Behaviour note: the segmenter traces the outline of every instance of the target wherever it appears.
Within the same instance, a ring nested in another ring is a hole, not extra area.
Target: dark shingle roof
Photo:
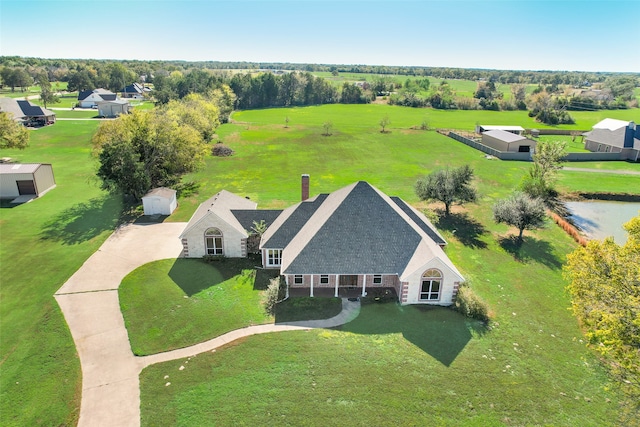
[[[446,244],[443,238],[428,224],[421,219],[403,200],[396,196],[392,196],[391,198],[400,208],[404,212],[438,245],[442,245]]]
[[[78,95],[78,100],[81,101],[85,99],[93,93],[93,90],[87,90],[83,91],[80,91]]]
[[[267,226],[271,225],[275,219],[279,216],[282,210],[262,210],[257,209],[253,210],[231,210],[232,213],[245,230],[250,231],[254,225],[254,221],[258,223],[263,220],[264,220]]]
[[[337,206],[329,212],[329,216],[321,227],[305,244],[285,270],[285,274],[380,274],[399,273],[404,270],[422,239],[419,233],[368,183],[359,181]]]
[[[24,100],[18,100],[17,102],[19,106],[23,112],[25,116],[30,117],[35,117],[48,115],[44,113],[44,112],[42,107],[32,104],[28,101]]]
[[[327,198],[328,194],[321,194],[313,199],[301,202],[295,210],[267,241],[261,244],[261,247],[268,248],[285,248],[296,235],[323,202]]]

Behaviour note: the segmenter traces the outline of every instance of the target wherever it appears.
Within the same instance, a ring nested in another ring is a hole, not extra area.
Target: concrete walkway
[[[257,325],[233,331],[208,341],[190,347],[144,357],[133,356],[120,308],[117,288],[125,276],[139,266],[156,260],[180,257],[182,246],[178,237],[186,223],[166,223],[162,224],[137,224],[124,226],[115,231],[105,242],[58,291],[55,296],[68,324],[80,358],[82,373],[82,394],[79,421],[78,425],[95,427],[140,426],[140,398],[139,375],[143,368],[155,363],[189,357],[205,351],[210,351],[239,338],[262,333],[332,327],[349,322],[359,314],[360,304],[343,299],[342,312],[331,319],[277,324]]]

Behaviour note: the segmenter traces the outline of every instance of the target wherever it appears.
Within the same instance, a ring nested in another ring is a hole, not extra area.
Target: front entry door
[[[358,283],[358,276],[356,275],[341,275],[340,278],[339,286],[342,287],[357,287]]]

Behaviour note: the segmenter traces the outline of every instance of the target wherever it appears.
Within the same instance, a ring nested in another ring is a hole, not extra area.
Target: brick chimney
[[[301,179],[301,200],[304,201],[308,199],[309,197],[309,179],[310,179],[308,174],[302,174]]]

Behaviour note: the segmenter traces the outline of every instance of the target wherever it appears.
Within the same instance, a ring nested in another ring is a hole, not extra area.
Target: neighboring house
[[[129,101],[120,99],[104,101],[97,101],[96,103],[98,110],[98,115],[101,117],[107,117],[109,118],[116,117],[122,114],[128,114],[130,109]]]
[[[593,126],[592,131],[585,133],[585,149],[594,152],[606,152],[621,153],[621,159],[636,161],[640,160],[640,127],[633,122],[607,118]]]
[[[500,130],[489,130],[482,133],[482,144],[503,152],[530,152],[535,150],[536,141],[528,139],[525,137],[508,131]]]
[[[139,100],[143,99],[146,94],[150,92],[150,89],[136,82],[126,87],[121,90],[121,98],[137,99]]]
[[[144,196],[142,198],[143,207],[145,215],[170,215],[177,208],[176,190],[164,187],[160,187],[151,190]]]
[[[51,164],[41,164],[37,163],[29,164],[24,164],[2,163],[0,166],[0,198],[5,199],[13,199],[25,196],[25,200],[41,196],[56,186]]]
[[[5,112],[11,115],[14,120],[22,123],[26,126],[42,126],[55,123],[56,119],[55,113],[38,105],[33,104],[27,100],[17,100],[10,98],[0,98],[0,112]]]
[[[525,130],[525,129],[520,126],[506,126],[484,125],[476,125],[475,133],[482,134],[487,131],[499,130],[512,133],[518,135],[523,135]]]
[[[181,236],[185,257],[200,257],[206,254],[233,257],[247,256],[247,242],[252,224],[264,220],[268,227],[261,238],[260,247],[263,268],[279,269],[290,289],[304,290],[311,296],[325,289],[338,297],[349,292],[364,296],[372,289],[393,289],[402,304],[425,304],[448,305],[452,304],[463,277],[443,251],[446,242],[425,216],[398,197],[390,197],[364,181],[357,182],[331,193],[308,198],[308,176],[303,176],[302,201],[282,211],[258,210],[256,204],[224,190],[202,204],[193,216]]]
[[[114,101],[117,99],[117,95],[110,91],[104,89],[98,88],[100,89],[88,90],[79,92],[78,97],[78,106],[82,108],[93,108],[97,107],[97,103],[101,101]]]

